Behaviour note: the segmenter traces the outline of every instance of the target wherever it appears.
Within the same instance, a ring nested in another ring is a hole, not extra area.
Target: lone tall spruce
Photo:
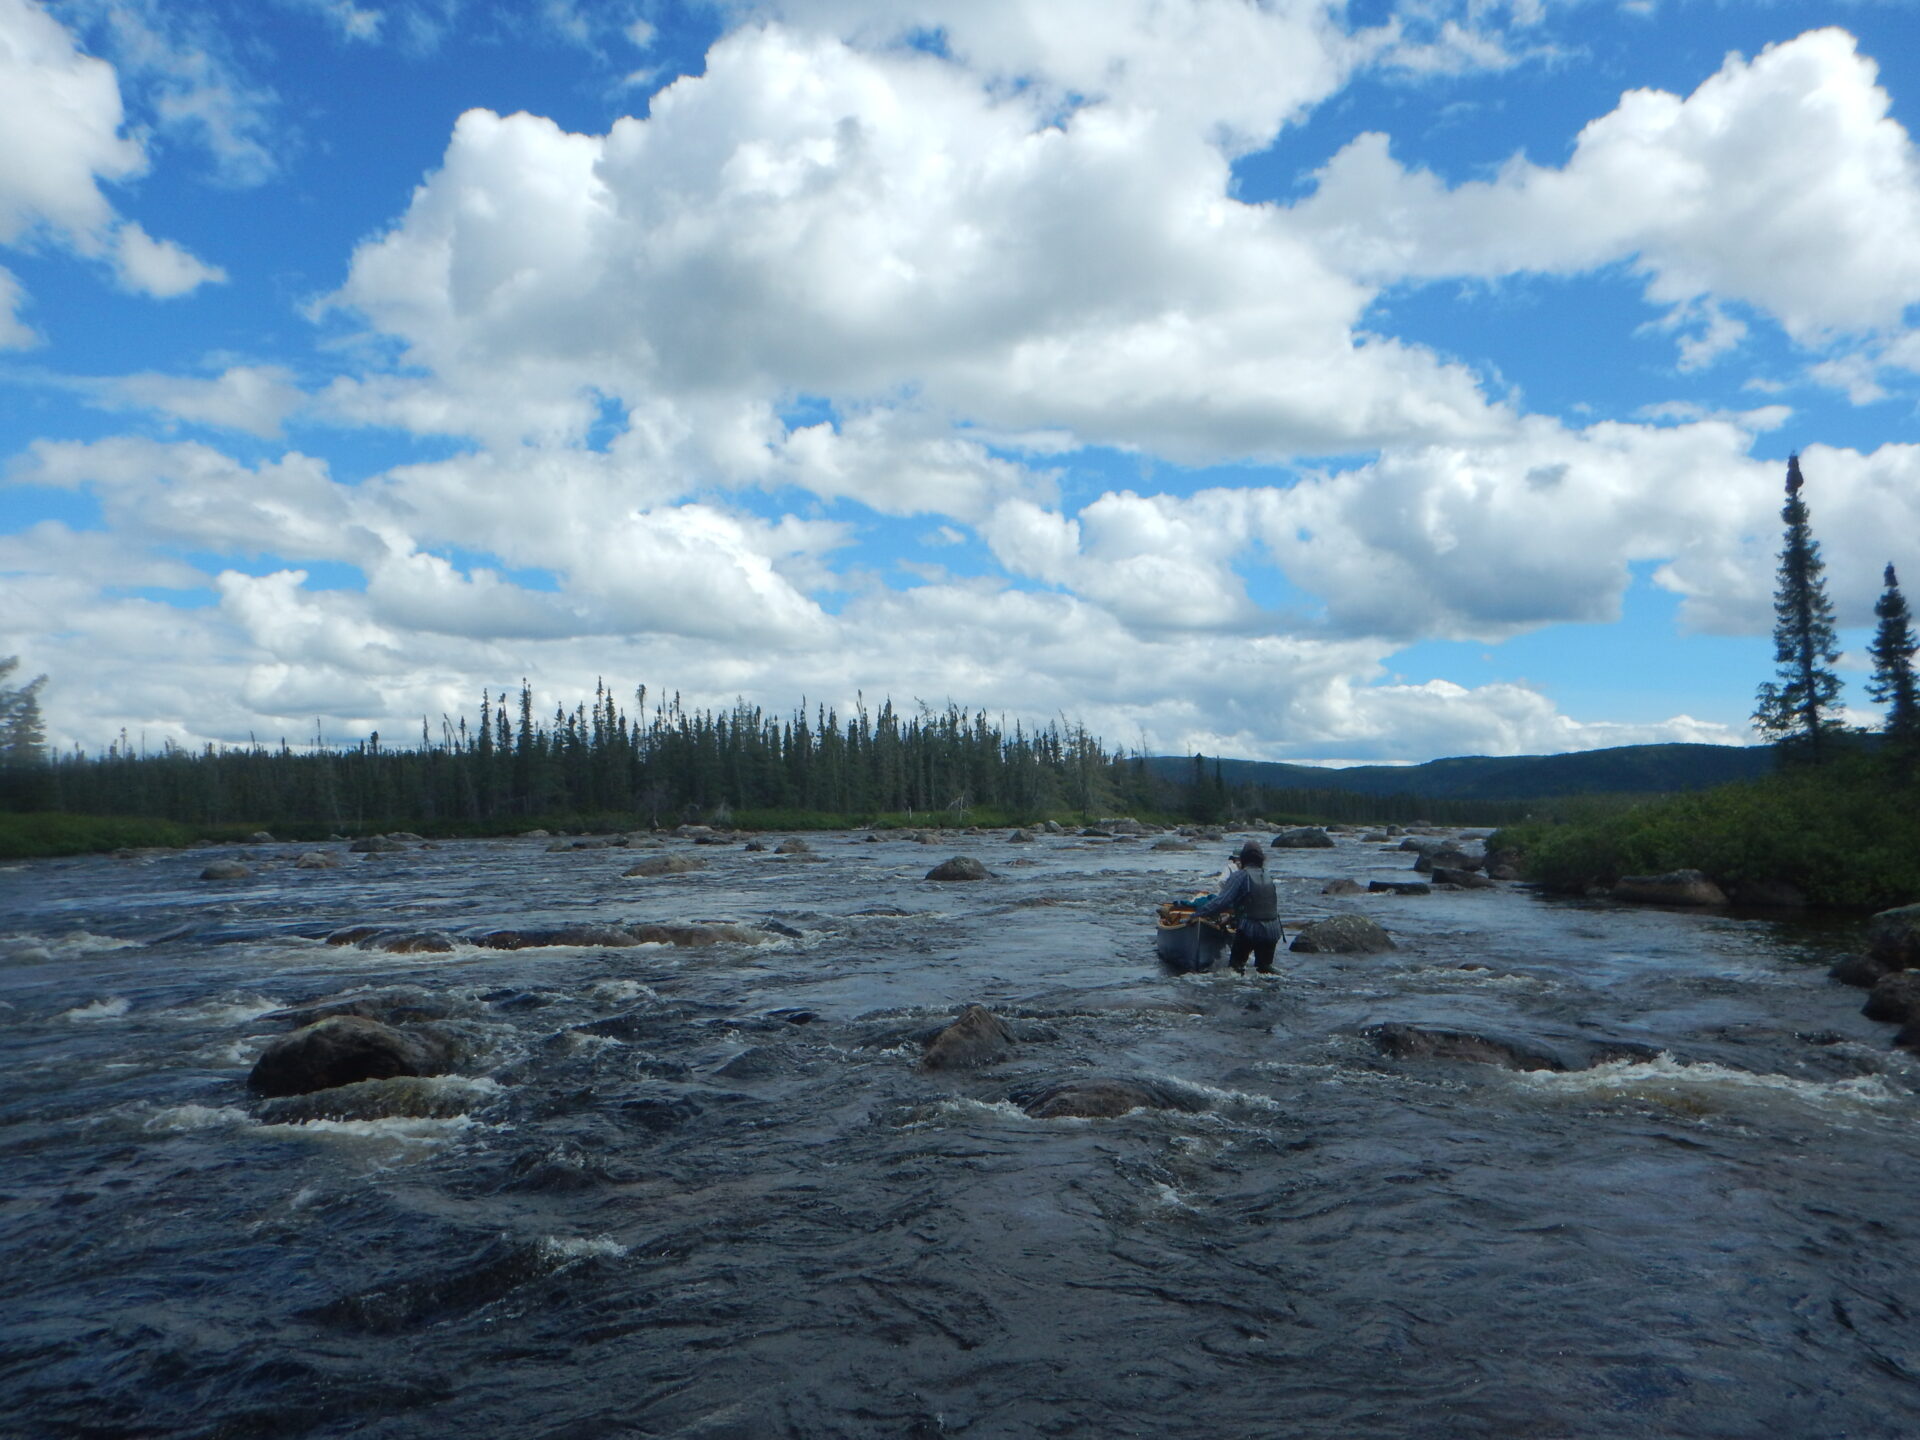
[[[1833,609],[1826,594],[1818,543],[1812,537],[1807,506],[1800,496],[1804,481],[1796,454],[1789,457],[1785,486],[1787,498],[1780,515],[1787,528],[1777,573],[1774,635],[1777,678],[1760,686],[1753,719],[1761,733],[1791,755],[1812,760],[1822,757],[1826,739],[1844,727],[1834,714],[1842,684],[1832,667],[1839,657]]]

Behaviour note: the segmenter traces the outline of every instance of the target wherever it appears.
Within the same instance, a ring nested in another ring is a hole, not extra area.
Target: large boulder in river
[[[1702,872],[1694,869],[1682,869],[1654,876],[1623,876],[1611,887],[1611,898],[1629,903],[1680,906],[1724,906],[1728,900],[1721,888]]]
[[[985,880],[992,877],[983,863],[973,857],[955,856],[943,862],[927,872],[925,878],[930,881],[955,882]]]
[[[1871,918],[1867,931],[1867,955],[1890,969],[1901,970],[1920,967],[1920,903],[1879,912]]]
[[[1452,867],[1436,864],[1431,871],[1432,883],[1465,889],[1497,889],[1497,882],[1470,869]]]
[[[1896,973],[1883,962],[1867,955],[1854,955],[1845,957],[1830,968],[1828,977],[1840,983],[1861,988],[1872,988],[1885,976]]]
[[[210,863],[201,871],[200,880],[207,881],[235,880],[250,878],[254,872],[246,865],[236,861],[221,860]]]
[[[1920,969],[1891,972],[1874,982],[1862,1013],[1871,1019],[1904,1024],[1920,1018]]]
[[[954,1023],[940,1032],[927,1046],[920,1062],[922,1068],[929,1070],[971,1069],[991,1064],[1004,1057],[1015,1043],[1012,1033],[998,1017],[979,1005],[970,1005]]]
[[[1306,849],[1335,848],[1335,841],[1323,827],[1295,827],[1283,831],[1273,836],[1270,843],[1272,849]]]
[[[1321,889],[1321,895],[1344,896],[1363,893],[1363,888],[1357,880],[1343,877],[1329,881]]]
[[[1383,928],[1369,918],[1358,915],[1339,915],[1316,921],[1305,927],[1293,941],[1290,948],[1293,952],[1339,954],[1362,953],[1383,953],[1398,948]]]
[[[403,1030],[354,1015],[335,1015],[312,1024],[267,1046],[247,1079],[250,1090],[267,1097],[295,1095],[367,1080],[442,1074],[454,1060],[455,1049],[450,1037],[425,1029]]]
[[[1204,1103],[1156,1082],[1095,1079],[1068,1082],[1047,1088],[1027,1101],[1023,1108],[1029,1116],[1040,1119],[1075,1118],[1114,1118],[1142,1108],[1177,1110],[1190,1113],[1204,1109]]]

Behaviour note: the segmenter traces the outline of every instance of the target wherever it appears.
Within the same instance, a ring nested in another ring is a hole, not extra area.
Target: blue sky
[[[447,0],[0,0],[0,651],[47,675],[49,729],[63,745],[411,733],[526,677],[549,704],[643,683],[699,703],[946,699],[1027,720],[1065,714],[1126,746],[1337,763],[1548,751],[1676,739],[1746,743],[1755,686],[1771,673],[1770,599],[1785,455],[1801,451],[1862,722],[1859,657],[1884,564],[1919,577],[1920,7],[1910,4],[1375,0],[793,0],[768,4]]]

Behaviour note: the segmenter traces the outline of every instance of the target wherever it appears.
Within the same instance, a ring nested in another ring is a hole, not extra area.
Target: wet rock
[[[415,987],[390,987],[376,990],[343,993],[272,1012],[260,1017],[263,1021],[301,1028],[333,1016],[351,1016],[397,1025],[443,1020],[466,1011],[469,1007],[446,996]]]
[[[1464,889],[1496,889],[1496,881],[1470,870],[1436,865],[1432,872],[1433,883]]]
[[[407,843],[424,843],[424,837],[414,832],[399,831],[395,832],[388,832],[386,838],[393,841]]]
[[[1013,1047],[1014,1037],[1006,1025],[996,1016],[981,1006],[973,1005],[968,1007],[955,1022],[939,1032],[927,1045],[920,1062],[921,1068],[928,1070],[972,1069],[991,1064],[1003,1058]]]
[[[710,836],[714,834],[712,827],[706,825],[682,824],[673,831],[676,836],[696,838]]]
[[[1274,835],[1270,843],[1273,849],[1307,849],[1334,848],[1336,843],[1326,829],[1319,827],[1293,827]]]
[[[980,860],[967,856],[954,856],[927,872],[925,878],[930,881],[952,882],[977,881],[991,879],[991,874]]]
[[[1337,896],[1353,895],[1363,893],[1363,888],[1358,881],[1348,878],[1339,878],[1326,883],[1319,892],[1324,895]]]
[[[202,871],[199,878],[204,881],[213,881],[236,880],[251,878],[254,872],[248,866],[236,861],[223,860],[210,863]]]
[[[787,939],[804,939],[805,932],[794,926],[774,918],[770,918],[760,922],[760,929],[772,935]]]
[[[1866,955],[1857,955],[1844,958],[1831,967],[1828,977],[1840,983],[1861,988],[1871,988],[1887,975],[1894,973],[1885,962]]]
[[[1166,837],[1155,841],[1151,848],[1154,852],[1194,852],[1197,848],[1191,841],[1170,837]]]
[[[1088,826],[1083,828],[1078,832],[1081,837],[1102,838],[1111,838],[1112,832],[1100,826]]]
[[[1432,885],[1427,882],[1398,882],[1375,880],[1369,882],[1367,889],[1369,893],[1382,894],[1393,894],[1403,896],[1427,896],[1432,894]]]
[[[1489,878],[1499,881],[1513,882],[1522,879],[1522,872],[1516,865],[1503,864],[1489,864],[1486,872]]]
[[[1920,1017],[1920,970],[1903,970],[1886,974],[1873,985],[1862,1012],[1869,1019],[1904,1024]]]
[[[403,1030],[356,1015],[332,1015],[276,1041],[263,1052],[249,1076],[248,1087],[266,1097],[302,1094],[366,1080],[440,1074],[450,1067],[456,1052],[450,1037],[424,1029]]]
[[[812,853],[812,848],[805,839],[794,837],[781,841],[774,849],[774,853],[780,855],[806,855]]]
[[[338,868],[341,863],[337,856],[327,852],[309,851],[300,855],[295,862],[295,868],[306,870]]]
[[[651,878],[695,872],[706,868],[706,861],[696,857],[677,855],[660,855],[644,858],[623,872],[624,878]]]
[[[1406,835],[1397,848],[1403,852],[1426,855],[1454,847],[1451,841],[1441,838],[1423,835]]]
[[[1204,1103],[1156,1082],[1094,1079],[1067,1082],[1044,1089],[1023,1104],[1025,1114],[1037,1119],[1078,1118],[1114,1118],[1142,1108],[1174,1110],[1192,1114],[1204,1109]]]
[[[1728,902],[1725,892],[1702,872],[1692,869],[1682,869],[1655,876],[1621,876],[1610,891],[1611,898],[1630,903],[1678,906],[1723,906]]]
[[[350,853],[365,854],[399,853],[405,851],[407,847],[404,841],[396,837],[382,836],[372,836],[358,839],[351,842],[348,847]]]
[[[1016,829],[1007,836],[1008,843],[1020,843],[1024,844],[1033,843],[1034,837],[1027,831],[1023,829]]]
[[[1385,831],[1371,831],[1362,835],[1362,843],[1387,843],[1391,838]]]
[[[1893,971],[1920,967],[1920,903],[1879,912],[1872,917],[1867,928],[1867,955]]]
[[[1138,836],[1149,832],[1149,827],[1131,817],[1102,818],[1098,823],[1110,836]]]
[[[1340,915],[1313,922],[1304,928],[1291,944],[1290,948],[1293,952],[1342,954],[1361,953],[1384,953],[1398,948],[1384,929],[1371,919],[1356,915]]]
[[[264,830],[251,832],[245,843],[252,844],[269,844],[276,843],[274,837],[268,832]]]
[[[545,839],[550,838],[550,832],[543,828],[535,828],[521,833],[519,838],[538,839]]]
[[[386,927],[371,925],[356,925],[331,932],[325,938],[325,943],[337,946],[356,945],[361,941],[381,933]]]
[[[449,934],[439,931],[385,931],[358,942],[355,948],[397,954],[450,953],[456,948],[454,939]]]
[[[1464,1031],[1395,1023],[1368,1026],[1363,1032],[1384,1053],[1398,1059],[1433,1059],[1485,1064],[1521,1071],[1564,1071],[1570,1067],[1558,1056],[1522,1041],[1506,1040]]]
[[[318,1120],[355,1121],[389,1118],[444,1118],[467,1114],[493,1095],[487,1084],[471,1081],[409,1075],[367,1080],[266,1100],[259,1117],[265,1124],[303,1124]]]

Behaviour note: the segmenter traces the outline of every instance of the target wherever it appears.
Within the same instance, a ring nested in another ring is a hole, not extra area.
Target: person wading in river
[[[1276,888],[1264,869],[1265,854],[1257,843],[1248,840],[1234,859],[1238,868],[1214,896],[1196,906],[1196,917],[1232,910],[1236,913],[1236,927],[1230,950],[1230,962],[1235,974],[1244,974],[1247,957],[1253,955],[1258,973],[1272,974],[1276,945],[1284,936],[1284,929],[1279,920]]]

